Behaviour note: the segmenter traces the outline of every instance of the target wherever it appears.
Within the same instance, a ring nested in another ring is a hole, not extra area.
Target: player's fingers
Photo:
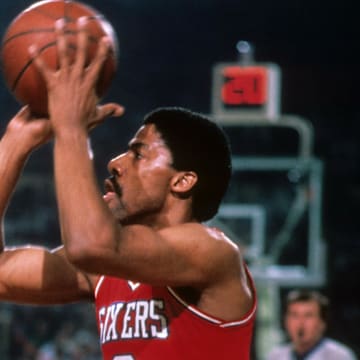
[[[20,109],[16,115],[16,116],[25,118],[29,118],[31,113],[28,105],[23,106],[21,109]]]
[[[93,118],[89,124],[89,129],[93,129],[94,128],[98,125],[105,121],[106,118],[113,117],[120,117],[125,112],[125,108],[122,106],[118,104],[114,103],[110,103],[106,104],[97,106],[95,117]]]
[[[107,37],[103,37],[99,42],[98,49],[96,54],[93,60],[91,65],[88,70],[90,79],[91,79],[93,86],[97,82],[99,75],[101,69],[103,65],[109,54],[110,48],[110,39]]]
[[[87,26],[88,22],[88,18],[86,17],[80,17],[77,22],[77,28],[78,32],[77,41],[77,47],[76,60],[74,66],[76,70],[76,71],[80,71],[84,68],[86,60],[86,56],[88,45],[88,34],[86,26]]]
[[[36,45],[31,45],[28,49],[29,55],[30,53],[31,60],[37,68],[41,75],[42,75],[46,82],[48,81],[52,72],[51,70],[46,64],[43,60],[39,51],[39,50]]]
[[[69,60],[67,52],[67,43],[66,36],[65,21],[62,17],[55,22],[55,30],[57,37],[57,48],[59,63],[60,68],[68,68],[69,64]]]
[[[108,104],[100,105],[98,107],[98,111],[101,117],[105,118],[108,117],[119,117],[123,115],[125,111],[125,109],[122,105],[115,103],[106,103]]]

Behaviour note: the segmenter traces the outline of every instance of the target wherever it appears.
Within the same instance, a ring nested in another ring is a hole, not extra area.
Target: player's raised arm
[[[64,22],[58,22],[56,30],[58,35],[57,44],[60,68],[55,71],[48,67],[41,55],[36,53],[36,49],[29,49],[35,55],[35,63],[46,82],[48,90],[50,120],[53,127],[55,138],[54,152],[55,160],[55,175],[56,187],[63,238],[66,250],[72,250],[78,242],[71,240],[78,237],[72,231],[78,232],[76,224],[83,223],[78,207],[71,205],[82,197],[81,203],[89,209],[95,202],[100,209],[100,213],[104,210],[106,221],[115,221],[101,198],[88,150],[88,129],[100,122],[108,116],[121,116],[124,110],[120,105],[112,103],[99,106],[96,91],[96,85],[102,66],[109,55],[109,43],[106,37],[101,39],[97,53],[90,65],[85,67],[85,56],[89,43],[86,20],[82,19],[78,24],[79,30],[77,44],[77,55],[74,63],[70,64],[67,51],[68,41]],[[89,220],[93,218],[99,223],[98,213],[94,208],[94,213]],[[87,181],[83,182],[75,180],[79,177]],[[86,237],[85,230],[80,238]],[[92,231],[90,226],[86,231]],[[94,196],[87,196],[94,193]],[[69,235],[70,228],[72,233]]]

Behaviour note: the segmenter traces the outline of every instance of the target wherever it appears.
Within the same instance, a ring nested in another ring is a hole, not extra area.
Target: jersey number
[[[135,360],[133,356],[131,355],[118,355],[114,357],[113,360]]]

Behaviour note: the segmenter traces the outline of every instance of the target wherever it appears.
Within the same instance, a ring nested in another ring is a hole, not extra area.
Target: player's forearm
[[[65,135],[63,134],[55,138],[54,156],[56,189],[62,234],[63,240],[67,254],[70,260],[75,260],[79,257],[86,257],[86,253],[91,251],[99,246],[113,246],[108,243],[102,243],[104,238],[108,239],[113,237],[105,235],[106,233],[113,230],[115,223],[108,208],[106,206],[99,190],[93,166],[89,153],[88,146],[88,140],[86,131],[78,130]]]

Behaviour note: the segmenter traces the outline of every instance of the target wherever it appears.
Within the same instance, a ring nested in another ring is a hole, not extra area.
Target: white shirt
[[[312,350],[304,359],[309,360],[357,360],[357,358],[353,351],[344,345],[334,340],[326,338],[321,341],[321,343]],[[266,358],[266,360],[294,360],[292,348],[292,344],[286,344],[278,346],[272,350]]]

